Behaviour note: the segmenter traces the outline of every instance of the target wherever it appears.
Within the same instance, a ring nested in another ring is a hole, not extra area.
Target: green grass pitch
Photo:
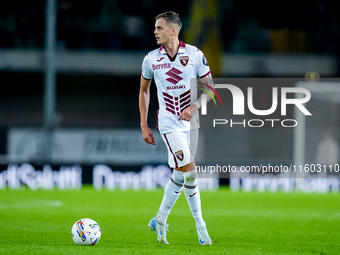
[[[213,242],[212,247],[203,247],[198,244],[194,221],[183,193],[176,203],[168,219],[169,226],[168,239],[170,245],[159,244],[154,233],[147,228],[148,221],[156,214],[162,198],[163,190],[149,191],[96,191],[87,186],[78,191],[62,191],[0,190],[0,254],[149,254],[336,254],[340,254],[340,195],[330,194],[276,193],[254,193],[232,192],[225,188],[215,191],[201,191],[203,215]],[[70,232],[75,221],[85,217],[92,218],[99,223],[102,233],[99,243],[94,246],[78,246],[73,243]]]

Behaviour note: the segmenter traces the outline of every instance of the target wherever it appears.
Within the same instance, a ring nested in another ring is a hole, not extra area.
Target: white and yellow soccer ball
[[[78,245],[95,245],[100,239],[101,235],[101,231],[100,227],[97,222],[89,218],[85,218],[78,220],[73,226],[71,232],[72,238],[74,242]]]

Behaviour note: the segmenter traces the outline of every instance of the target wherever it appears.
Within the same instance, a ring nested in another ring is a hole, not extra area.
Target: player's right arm
[[[149,80],[145,79],[142,74],[141,79],[140,86],[139,101],[140,121],[140,125],[144,141],[149,144],[155,145],[155,141],[153,133],[150,128],[149,128],[147,123],[148,111],[150,99],[150,90],[151,80]]]

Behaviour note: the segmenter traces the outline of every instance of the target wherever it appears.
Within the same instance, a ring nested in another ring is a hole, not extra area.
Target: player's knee
[[[195,182],[198,176],[197,170],[193,170],[186,172],[184,182],[186,183],[190,183]]]
[[[184,179],[183,172],[179,171],[174,169],[173,172],[172,177],[173,183],[174,181],[176,185],[177,184],[183,185],[184,183]]]

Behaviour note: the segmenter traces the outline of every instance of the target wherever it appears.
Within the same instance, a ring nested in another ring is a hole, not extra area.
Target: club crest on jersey
[[[188,64],[189,60],[189,56],[180,56],[179,61],[180,59],[180,63],[184,66],[186,66]]]
[[[183,161],[184,157],[184,154],[182,150],[178,150],[180,151],[175,152],[176,157],[181,161]]]

